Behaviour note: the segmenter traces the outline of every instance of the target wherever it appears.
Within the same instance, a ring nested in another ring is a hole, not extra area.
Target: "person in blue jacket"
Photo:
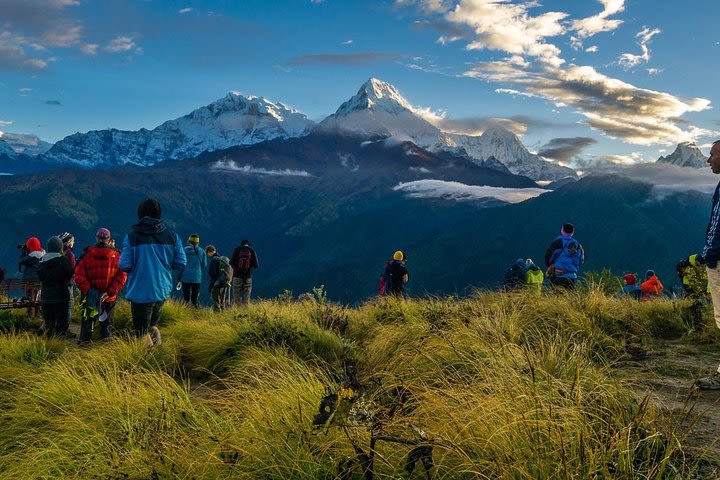
[[[584,263],[585,257],[583,248],[579,242],[574,238],[575,228],[571,223],[565,223],[561,229],[561,235],[552,242],[546,252],[545,258],[545,262],[547,269],[546,276],[549,276],[552,286],[568,289],[574,289],[578,276],[580,266]]]
[[[173,270],[182,270],[188,262],[179,235],[167,227],[161,219],[162,208],[157,200],[148,199],[140,203],[138,210],[139,222],[132,226],[131,232],[124,237],[119,265],[121,269],[127,273],[126,291],[125,296],[131,303],[131,311],[135,335],[139,338],[144,338],[149,345],[158,345],[162,342],[158,324],[161,310],[164,303],[169,297],[173,288]]]
[[[186,303],[192,303],[193,306],[197,307],[201,281],[203,272],[207,267],[207,258],[204,249],[199,247],[200,239],[196,233],[189,237],[187,246],[185,246],[184,251],[187,259],[187,263],[181,274],[180,279],[182,286],[183,298]]]

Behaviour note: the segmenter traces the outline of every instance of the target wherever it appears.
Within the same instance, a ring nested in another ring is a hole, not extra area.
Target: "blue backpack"
[[[558,237],[562,242],[563,246],[555,251],[550,262],[554,267],[554,271],[553,276],[558,277],[573,278],[577,278],[577,274],[580,266],[583,261],[583,255],[582,248],[577,240],[571,237],[566,236],[562,236]]]
[[[379,297],[389,293],[393,291],[393,282],[391,273],[390,268],[392,264],[392,261],[390,261],[385,264],[384,271],[380,279],[378,291]]]

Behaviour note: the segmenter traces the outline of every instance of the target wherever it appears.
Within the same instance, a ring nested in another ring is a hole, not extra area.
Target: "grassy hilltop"
[[[173,303],[167,304],[162,321],[165,344],[153,350],[122,338],[84,350],[62,340],[46,340],[27,331],[34,326],[17,314],[0,317],[4,334],[0,336],[0,479],[49,478],[199,478],[388,478],[485,478],[489,479],[612,478],[704,478],[702,454],[686,449],[684,419],[656,407],[618,366],[645,357],[661,339],[692,335],[695,340],[714,340],[712,328],[690,328],[686,302],[665,300],[645,303],[609,298],[598,290],[567,295],[537,297],[527,294],[478,293],[464,300],[446,298],[403,301],[373,301],[353,310],[327,302],[320,290],[299,300],[283,298],[217,314],[208,309],[195,310]],[[121,331],[129,325],[129,305],[120,303],[116,324]]]

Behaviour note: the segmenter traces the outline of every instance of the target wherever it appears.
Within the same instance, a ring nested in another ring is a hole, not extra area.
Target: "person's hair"
[[[567,223],[565,224],[564,224],[562,228],[565,233],[570,234],[574,233],[575,228],[573,224]]]
[[[162,210],[160,205],[158,201],[152,198],[148,198],[139,204],[138,209],[138,218],[149,217],[157,219],[160,219],[162,214]]]
[[[209,245],[205,247],[205,251],[208,252],[212,252],[216,253],[217,252],[216,247],[212,245]]]
[[[720,144],[720,139],[715,141],[714,141],[712,145]]]
[[[250,241],[245,239],[241,241],[241,246],[250,246]]]

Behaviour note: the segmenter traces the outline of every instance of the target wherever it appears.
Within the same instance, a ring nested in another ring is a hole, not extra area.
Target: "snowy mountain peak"
[[[522,145],[522,143],[518,137],[511,131],[498,124],[491,124],[483,133],[481,137],[491,142],[502,143],[508,143],[516,145]]]
[[[0,139],[0,155],[6,155],[4,156],[14,157],[16,153],[12,147],[5,141],[1,138]]]
[[[661,156],[657,161],[657,163],[665,163],[683,167],[702,168],[707,167],[707,157],[700,150],[694,142],[680,142],[677,146],[674,152],[667,156]]]
[[[0,141],[10,146],[15,153],[23,153],[29,155],[38,155],[44,153],[51,148],[52,144],[44,141],[35,135],[31,134],[14,133],[6,132],[0,132]],[[0,154],[4,150],[6,150],[6,147],[0,145]]]
[[[87,167],[129,164],[150,165],[170,159],[190,158],[206,151],[213,151],[243,145],[248,145],[279,138],[283,139],[302,136],[308,133],[314,124],[305,115],[282,104],[260,97],[242,95],[236,92],[230,92],[225,96],[182,117],[165,122],[153,130],[123,131],[112,129],[72,135],[59,142],[43,156],[51,162],[69,162]]]
[[[371,78],[361,86],[356,95],[351,98],[340,106],[335,115],[338,116],[345,116],[357,111],[370,110],[396,114],[407,111],[412,113],[413,109],[410,103],[406,100],[392,84],[380,80],[376,78]]]

